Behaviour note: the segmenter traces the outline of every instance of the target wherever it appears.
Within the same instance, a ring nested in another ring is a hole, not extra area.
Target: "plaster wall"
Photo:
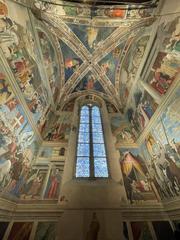
[[[109,173],[109,178],[105,179],[91,179],[91,182],[87,179],[82,180],[75,178],[75,168],[76,158],[75,160],[76,152],[76,145],[78,129],[78,111],[79,107],[78,105],[78,101],[76,101],[73,120],[73,126],[70,137],[67,158],[65,163],[64,172],[62,180],[62,186],[61,196],[65,196],[68,201],[66,205],[66,209],[71,207],[76,208],[96,208],[108,207],[113,208],[119,206],[120,202],[126,202],[126,194],[124,189],[121,170],[119,162],[119,153],[115,150],[114,140],[111,132],[109,120],[107,110],[104,102],[102,100],[101,114],[102,112],[102,121],[104,129],[105,142],[107,149],[107,154]]]

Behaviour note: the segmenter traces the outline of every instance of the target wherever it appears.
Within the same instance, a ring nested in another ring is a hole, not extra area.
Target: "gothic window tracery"
[[[102,124],[101,115],[99,107],[91,104],[88,104],[81,107],[80,114],[79,128],[78,137],[77,151],[76,158],[76,177],[89,178],[107,178],[108,176],[107,158],[104,140],[103,128]]]

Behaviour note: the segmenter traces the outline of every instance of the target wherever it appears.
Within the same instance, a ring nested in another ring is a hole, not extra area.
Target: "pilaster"
[[[38,221],[34,221],[33,224],[33,225],[29,239],[30,240],[34,240],[35,238],[36,230],[38,225]]]
[[[43,200],[45,195],[46,189],[48,182],[52,167],[52,165],[50,162],[48,169],[45,180],[43,185],[43,189],[41,195],[41,199]]]
[[[129,221],[125,222],[127,223],[127,227],[128,231],[129,240],[133,240],[133,235],[132,231],[131,224]]]
[[[154,90],[150,85],[145,82],[141,80],[140,79],[140,83],[143,88],[150,94],[157,104],[160,104],[162,99],[161,98],[160,94],[156,93],[158,92]]]
[[[4,235],[3,240],[7,240],[13,225],[13,221],[12,220],[9,224],[7,229]]]
[[[158,240],[155,233],[152,223],[152,222],[149,221],[148,224],[149,229],[151,233],[153,240]]]

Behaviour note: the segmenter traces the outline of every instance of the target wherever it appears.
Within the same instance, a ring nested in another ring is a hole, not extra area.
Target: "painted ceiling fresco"
[[[84,25],[68,24],[69,27],[75,34],[89,51],[92,52],[100,45],[101,45],[104,40],[113,33],[113,31],[117,28],[109,27],[97,27]]]
[[[83,78],[78,84],[75,88],[74,91],[75,92],[86,90],[90,90],[93,91],[91,90],[102,92],[104,93],[105,92],[101,84],[98,80],[99,79],[94,78],[93,74],[91,72],[87,72],[89,73],[84,77]]]
[[[117,106],[122,109],[122,99],[129,97],[125,95],[122,98],[122,91],[130,92],[137,69],[141,63],[150,35],[143,36],[148,28],[148,35],[152,30],[152,25],[155,19],[153,18],[152,11],[150,15],[133,16],[133,9],[131,15],[125,10],[121,11],[121,18],[127,18],[130,20],[117,22],[112,15],[112,22],[106,22],[107,16],[100,20],[96,20],[96,16],[90,17],[86,11],[86,17],[80,13],[77,18],[69,18],[71,14],[71,8],[66,6],[66,12],[64,7],[57,4],[56,5],[52,4],[43,5],[36,1],[35,5],[37,9],[41,9],[42,13],[42,17],[47,27],[51,29],[58,39],[59,43],[59,52],[63,59],[64,71],[64,76],[62,73],[61,80],[63,82],[59,102],[63,104],[63,98],[67,98],[70,93],[79,93],[84,90],[93,90],[111,97]],[[129,88],[126,90],[122,90],[128,79],[121,78],[122,64],[124,64],[124,68],[129,76]],[[132,39],[134,47],[130,46]],[[111,11],[109,16],[114,14]],[[91,72],[90,76],[87,75]]]
[[[133,142],[143,131],[160,105],[161,99],[168,91],[180,70],[179,53],[179,19],[174,15],[167,20],[161,19],[157,28],[156,39],[155,35],[154,24],[157,20],[155,15],[157,1],[149,1],[137,2],[141,4],[156,4],[151,8],[144,8],[134,9],[133,6],[138,3],[132,1],[128,8],[118,7],[104,9],[98,8],[92,13],[92,8],[61,6],[60,1],[54,0],[47,2],[35,0],[32,9],[32,17],[41,23],[36,28],[36,37],[27,15],[22,24],[17,16],[12,16],[12,8],[11,4],[1,12],[2,18],[2,34],[4,38],[8,36],[10,40],[2,42],[3,51],[17,84],[20,89],[34,121],[43,139],[49,141],[67,141],[71,123],[60,121],[55,113],[53,117],[53,110],[62,110],[66,101],[80,96],[82,92],[97,94],[110,102],[116,110],[122,113],[128,123],[123,125],[123,129],[113,130],[113,134],[118,138],[117,143],[123,140]],[[154,43],[158,45],[158,50],[155,54],[151,67],[145,78],[141,78],[146,60]],[[45,74],[41,72],[38,65],[39,59],[35,38],[37,37],[41,51]],[[160,100],[154,99],[156,93]],[[47,124],[50,118],[52,124]],[[64,130],[67,134],[61,135]],[[146,84],[146,89],[141,83]],[[120,122],[116,119],[111,118],[115,121]],[[154,91],[154,96],[150,91]],[[54,133],[52,137],[50,131]]]
[[[95,6],[103,5],[114,4],[112,5],[119,4],[117,5],[122,4],[128,4],[126,3],[133,4],[149,4],[153,2],[154,2],[156,1],[148,0],[118,0],[114,1],[116,0],[111,0],[111,3],[110,3],[107,1],[98,0],[94,3],[94,1],[92,0],[87,0],[86,3],[88,4],[95,4]],[[82,0],[78,0],[74,1],[76,2],[79,3],[84,4],[84,1]],[[73,0],[69,0],[69,2],[73,2],[72,3],[74,2]],[[58,2],[57,0],[56,2]]]
[[[116,47],[112,52],[108,54],[98,63],[100,65],[102,73],[106,75],[113,85],[115,85],[115,82],[117,73],[116,73],[121,62],[121,56],[123,52],[123,49],[125,45],[124,41],[123,43]]]
[[[106,1],[99,1],[93,2],[93,7],[89,8],[90,7],[86,7],[86,4],[92,4],[92,1],[72,1],[66,2],[66,4],[63,4],[65,1],[64,2],[60,0],[52,0],[48,1],[48,4],[46,0],[38,1],[40,0],[35,0],[35,6],[44,10],[52,11],[54,9],[58,10],[59,13],[63,16],[70,16],[101,17],[118,18],[123,19],[135,17],[146,17],[150,16],[153,11],[153,10],[157,5],[159,1],[160,0],[139,1],[135,0],[129,1],[115,1],[110,3]],[[105,8],[100,6],[103,5],[101,4],[106,5],[110,4],[112,6],[109,8]],[[54,3],[55,5],[51,5],[51,3]],[[81,4],[77,5],[78,2]]]
[[[175,14],[166,20],[162,17],[158,24],[156,38],[154,27],[157,19],[154,15],[158,1],[130,1],[130,3],[121,1],[120,7],[115,5],[112,9],[99,7],[95,9],[74,5],[61,5],[62,1],[54,0],[49,1],[49,2],[34,0],[34,9],[32,9],[33,16],[37,21],[42,22],[36,28],[37,36],[41,50],[48,83],[46,81],[38,66],[38,53],[35,38],[27,16],[23,25],[16,17],[12,17],[12,6],[7,9],[9,12],[4,13],[3,23],[7,25],[10,18],[12,27],[8,31],[4,29],[6,35],[10,31],[15,45],[11,45],[11,41],[2,43],[6,58],[19,86],[36,123],[40,132],[45,136],[43,132],[49,117],[50,111],[55,103],[54,109],[62,109],[66,100],[74,97],[78,97],[82,91],[98,93],[105,99],[108,99],[121,113],[125,113],[130,124],[136,127],[135,131],[139,134],[144,130],[161,102],[157,102],[147,88],[145,90],[138,82],[142,81],[160,97],[166,94],[178,73],[180,64],[178,56],[179,52],[179,36],[178,32],[179,24],[179,19]],[[151,64],[151,70],[141,79],[143,68],[146,63],[146,59],[154,43],[158,45],[153,62]],[[154,33],[154,42],[151,38]],[[55,43],[51,40],[57,39]],[[17,28],[17,32],[12,29]],[[18,35],[21,31],[22,36]],[[39,11],[37,14],[33,11]],[[41,15],[39,20],[38,14]]]
[[[68,80],[79,67],[82,63],[82,61],[76,53],[68,46],[62,41],[59,42],[61,50],[63,55],[65,76],[65,83]]]

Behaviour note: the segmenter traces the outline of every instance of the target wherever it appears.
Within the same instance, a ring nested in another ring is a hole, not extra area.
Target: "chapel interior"
[[[7,240],[175,240],[180,232],[180,0],[174,0],[47,0],[0,0],[0,239]]]

